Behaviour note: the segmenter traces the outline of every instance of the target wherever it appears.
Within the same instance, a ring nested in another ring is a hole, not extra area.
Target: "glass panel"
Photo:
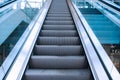
[[[7,9],[3,11],[0,12],[0,17],[9,12],[13,9],[12,8],[8,8],[10,9]]]
[[[20,38],[23,34],[26,29],[27,31],[27,28],[30,23],[37,14],[39,11],[43,6],[46,0],[35,0],[37,1],[33,0],[32,1],[30,0],[29,1],[25,0],[27,1],[22,1],[18,3],[14,4],[10,7],[2,11],[0,11],[0,26],[1,24],[0,28],[1,29],[3,30],[0,30],[4,32],[4,33],[8,32],[7,29],[4,29],[5,27],[9,29],[9,28],[12,29],[8,26],[10,25],[14,26],[14,30],[5,37],[7,37],[4,41],[0,46],[0,66],[2,65],[5,60],[9,55],[9,54],[16,44]],[[20,15],[15,18],[15,16],[14,15],[18,14],[18,12],[16,11],[20,11],[22,13],[19,13]],[[0,4],[4,4],[5,1],[0,0]],[[4,24],[2,25],[1,25],[2,22]],[[13,13],[15,14],[13,15],[11,15]],[[6,15],[8,16],[10,17],[6,17]],[[5,0],[8,1],[10,0]],[[11,18],[13,17],[14,19]],[[29,29],[28,32],[30,31]],[[2,39],[1,37],[0,40]]]
[[[2,63],[9,54],[10,52],[13,48],[21,36],[23,32],[24,32],[28,25],[28,24],[23,21],[22,21],[11,34],[4,42],[0,47],[0,51],[1,55],[0,54],[1,58],[1,59],[0,63],[1,61],[0,66]]]
[[[38,13],[39,9],[41,9],[41,7],[45,4],[43,3],[47,0],[27,0],[29,1],[25,0],[26,1],[22,1],[20,5],[21,5],[21,8],[32,20],[37,13]]]

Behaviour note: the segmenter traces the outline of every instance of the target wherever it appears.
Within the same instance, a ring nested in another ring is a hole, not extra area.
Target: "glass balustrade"
[[[1,34],[3,32],[4,34],[8,34],[4,36],[4,42],[2,36],[0,39],[1,42],[0,45],[0,67],[9,55],[12,50],[12,48],[13,50],[15,46],[23,34],[26,30],[27,29],[29,33],[30,30],[26,28],[28,28],[28,27],[32,20],[34,20],[35,17],[42,7],[43,7],[46,0],[22,0],[19,2],[17,2],[13,4],[11,3],[12,5],[7,8],[4,9],[4,7],[9,6],[7,5],[6,5],[0,8],[0,26],[1,24],[0,28],[1,32],[0,30]],[[10,0],[0,0],[0,5],[2,5]],[[19,16],[15,16],[17,15],[19,14]],[[9,31],[13,30],[12,31],[12,32]],[[9,28],[12,27],[14,28]],[[10,26],[11,25],[13,26]],[[9,30],[10,29],[12,30]],[[8,32],[10,33],[7,33]]]

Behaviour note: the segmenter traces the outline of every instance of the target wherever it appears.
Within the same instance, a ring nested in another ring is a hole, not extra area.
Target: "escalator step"
[[[40,36],[41,35],[42,36],[46,36],[59,37],[76,37],[77,36],[78,37],[77,31],[75,30],[41,30]]]
[[[49,12],[69,12],[69,10],[60,10],[52,9],[54,10],[50,9]]]
[[[69,20],[69,21],[73,19],[70,17],[56,17],[52,16],[54,17],[46,17],[46,20],[60,20],[58,21],[63,20],[65,20],[63,21]]]
[[[49,45],[51,46],[45,45],[35,45],[35,49],[34,50],[35,54],[40,55],[55,55],[59,56],[62,55],[60,56],[71,55],[80,55],[84,53],[83,50],[82,46],[63,46]]]
[[[53,69],[48,70],[42,69],[29,69],[31,70],[27,70],[25,74],[25,80],[90,80],[91,76],[91,74],[89,70],[87,69],[69,69],[71,70],[67,69],[59,69],[61,70]]]
[[[72,20],[70,21],[56,21],[46,20],[44,23],[44,24],[49,25],[64,25],[62,24],[67,25],[73,25],[74,24]]]
[[[40,69],[76,69],[85,68],[89,65],[87,65],[87,60],[86,62],[85,56],[32,56],[30,62],[30,68],[38,69],[42,68]]]
[[[62,3],[64,4],[57,4],[53,3],[56,5],[50,6],[52,7],[48,10],[51,11],[55,11],[53,10],[58,11],[69,11],[69,10],[66,4]],[[56,7],[57,5],[57,9]],[[64,9],[63,10],[63,8],[64,8]]]
[[[68,14],[50,14],[50,13],[46,15],[49,17],[70,17],[72,15]]]
[[[48,30],[74,30],[75,28],[75,26],[73,25],[43,25],[43,29]]]
[[[39,45],[79,45],[80,43],[79,37],[39,37],[37,42],[38,42]]]
[[[52,10],[47,13],[63,13],[61,14],[66,13],[67,14],[68,13],[69,15],[70,11],[52,11]]]
[[[67,6],[65,4],[59,5],[58,3],[57,7],[59,8],[56,8],[56,5],[52,6],[49,10],[50,11],[63,11],[61,12],[65,11],[69,11]],[[64,8],[64,9],[63,10],[63,8]]]
[[[47,12],[50,14],[70,14],[70,12]]]

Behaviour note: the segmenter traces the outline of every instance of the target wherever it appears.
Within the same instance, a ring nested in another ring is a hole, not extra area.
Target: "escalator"
[[[47,15],[41,30],[37,39],[36,43],[32,52],[34,54],[32,54],[30,59],[26,70],[23,77],[23,80],[93,80],[93,76],[89,67],[88,61],[87,61],[84,49],[83,48],[83,47],[74,22],[72,18],[71,13],[69,10],[66,0],[53,0],[50,7]]]

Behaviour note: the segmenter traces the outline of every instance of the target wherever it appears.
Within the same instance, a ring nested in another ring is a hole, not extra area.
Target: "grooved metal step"
[[[86,68],[88,66],[87,62],[85,58],[85,56],[32,56],[30,62],[30,66],[31,68],[40,69],[40,68],[43,69],[77,69]]]
[[[72,15],[68,14],[60,14],[56,13],[58,14],[52,14],[54,13],[50,14],[50,13],[46,16],[51,17],[62,17],[60,16],[65,17],[70,17]]]
[[[64,25],[62,24],[67,25],[73,25],[74,24],[73,21],[56,21],[46,20],[44,23],[47,25]]]
[[[64,16],[59,17],[57,16],[58,17],[53,16],[53,17],[48,16],[47,18],[46,16],[46,20],[60,20],[58,21],[62,20],[66,21],[67,20],[71,21],[73,19],[70,17],[65,17],[67,16],[62,17]]]
[[[61,9],[62,7],[58,9],[57,9],[53,7],[54,8],[50,8],[49,11],[52,12],[68,12],[70,11],[66,8],[67,9]]]
[[[38,42],[39,45],[79,45],[80,43],[79,37],[39,37],[37,42]]]
[[[41,29],[48,30],[75,30],[75,26],[73,25],[43,25],[43,28]]]
[[[78,35],[76,30],[61,30],[63,31],[59,30],[41,30],[40,36],[41,34],[41,36],[45,36],[52,37],[50,36],[55,37],[77,37]]]
[[[83,47],[79,45],[80,46],[64,46],[60,45],[62,46],[52,45],[48,46],[50,45],[35,45],[35,51],[34,49],[35,54],[40,55],[59,55],[57,56],[62,55],[60,56],[69,55],[67,56],[72,55],[80,55],[84,53],[83,48]]]
[[[90,80],[91,76],[89,69],[46,69],[48,70],[44,69],[29,69],[31,70],[27,70],[25,74],[26,76],[25,75],[25,80]]]
[[[59,10],[53,9],[55,10],[48,10],[51,12],[69,12],[69,10]]]
[[[47,12],[50,14],[70,14],[70,12]]]
[[[52,11],[52,10],[47,13],[66,13],[70,14],[70,11]]]

